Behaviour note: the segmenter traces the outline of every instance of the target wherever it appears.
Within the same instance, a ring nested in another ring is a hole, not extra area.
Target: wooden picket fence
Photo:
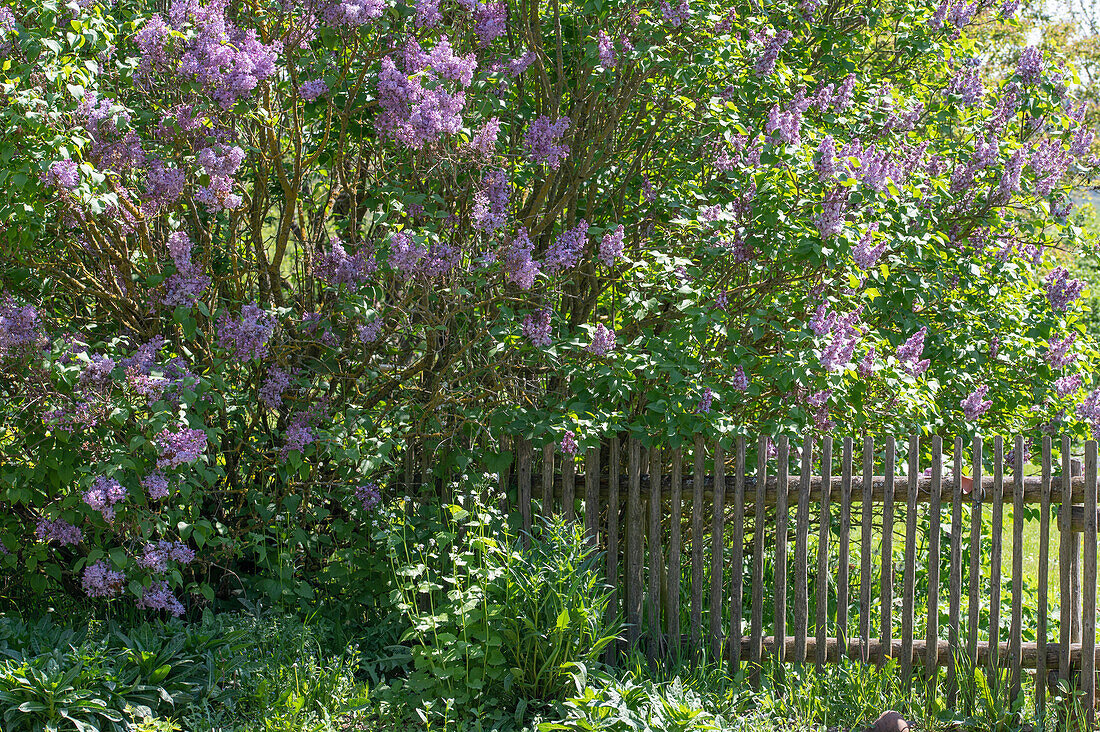
[[[644,649],[653,663],[669,657],[697,658],[697,648],[746,672],[756,684],[767,660],[776,665],[838,662],[841,656],[871,664],[895,658],[905,679],[920,671],[932,695],[941,694],[948,708],[973,705],[974,684],[958,677],[959,669],[985,669],[992,688],[1008,687],[1008,699],[1018,698],[1023,669],[1035,669],[1035,710],[1042,715],[1053,681],[1064,680],[1082,690],[1086,723],[1093,725],[1096,687],[1097,514],[1097,442],[1085,443],[1083,471],[1074,470],[1069,437],[1061,438],[1061,466],[1052,465],[1051,437],[1042,438],[1041,476],[1024,476],[1024,438],[1015,437],[1013,475],[1006,476],[1003,438],[993,438],[992,475],[983,475],[984,440],[956,438],[948,479],[943,478],[943,444],[940,436],[923,437],[932,465],[923,465],[917,437],[908,439],[908,470],[896,476],[897,441],[887,437],[877,454],[873,437],[862,438],[862,471],[853,468],[854,439],[807,436],[796,459],[786,437],[756,443],[756,466],[746,466],[747,438],[709,443],[701,437],[678,449],[644,448],[637,439],[613,439],[574,458],[552,444],[536,449],[528,439],[513,439],[514,460],[499,476],[500,488],[527,533],[539,513],[557,512],[583,520],[588,537],[606,552],[606,577],[615,590],[614,609],[627,623],[626,644]],[[1024,642],[1024,526],[1037,520],[1039,532],[1034,641]],[[1052,506],[1057,506],[1057,635],[1049,615]],[[1012,503],[1011,562],[1007,580],[1002,571],[1004,503]],[[917,546],[927,546],[926,583],[922,585],[924,617],[916,617]],[[969,567],[963,561],[963,539],[973,546],[988,539],[992,559],[985,578],[980,551],[969,551]],[[1005,596],[1009,623],[1006,640],[1000,637]],[[416,483],[411,459],[404,472],[407,483]],[[816,518],[816,557],[808,554]],[[1025,505],[1038,506],[1038,519],[1025,515]],[[894,614],[900,573],[900,618]],[[949,520],[946,547],[941,540],[944,519]],[[941,605],[946,599],[946,628],[941,627]],[[853,538],[853,518],[859,519],[859,540]],[[950,569],[945,579],[939,572],[944,557]],[[983,514],[992,519],[983,538]],[[425,454],[424,480],[430,472]]]

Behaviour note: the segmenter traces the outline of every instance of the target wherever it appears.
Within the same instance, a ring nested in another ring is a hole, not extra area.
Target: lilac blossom
[[[732,384],[734,389],[741,392],[746,392],[749,387],[749,380],[743,367],[744,366],[737,366],[732,377]]]
[[[1016,74],[1024,84],[1036,84],[1041,80],[1043,69],[1043,52],[1038,48],[1034,46],[1029,46],[1024,49],[1018,62],[1016,70]]]
[[[97,476],[92,485],[83,495],[84,503],[94,510],[99,511],[107,522],[113,521],[115,514],[114,506],[124,500],[127,494],[127,490],[117,480],[103,476]]]
[[[84,569],[82,576],[82,587],[89,598],[103,598],[117,596],[123,588],[126,578],[122,572],[112,570],[108,560],[103,559],[88,565]]]
[[[323,79],[314,79],[303,82],[298,88],[298,94],[305,102],[312,102],[324,95],[328,93],[329,89],[326,83]]]
[[[818,355],[820,363],[826,372],[842,369],[850,360],[863,333],[857,324],[863,308],[859,308],[844,315],[834,312],[830,312],[826,304],[822,302],[810,323],[811,330],[817,335],[827,337],[828,341]]]
[[[415,23],[417,27],[433,27],[443,18],[439,10],[439,0],[415,0]]]
[[[528,157],[532,162],[544,164],[555,170],[560,167],[561,162],[570,154],[570,147],[568,143],[563,143],[561,139],[572,123],[568,117],[561,117],[553,121],[549,117],[542,115],[531,122],[524,137],[524,145]]]
[[[678,27],[684,23],[689,19],[691,12],[688,0],[680,0],[674,9],[667,0],[661,0],[660,9],[663,19],[674,27]]]
[[[984,96],[984,86],[978,70],[972,67],[962,66],[947,86],[946,93],[961,96],[963,107],[972,107],[981,104]]]
[[[0,305],[0,361],[10,358],[24,359],[41,353],[48,343],[37,310],[31,305],[18,306],[12,298],[4,298]]]
[[[498,1],[499,2],[477,2],[473,10],[475,22],[475,32],[482,47],[488,47],[493,41],[506,33],[507,29],[507,3]]]
[[[924,326],[896,349],[896,356],[902,367],[912,376],[916,376],[926,371],[931,361],[927,359],[921,360],[924,348],[924,343],[928,328]]]
[[[878,224],[876,223],[870,226],[861,238],[853,252],[853,258],[857,267],[863,270],[868,270],[875,266],[885,250],[886,245],[886,241],[884,240],[873,246],[873,236],[878,228]]]
[[[789,30],[783,29],[774,34],[768,41],[763,51],[758,57],[754,66],[755,73],[759,76],[769,76],[774,72],[779,55],[783,47],[792,38],[792,34]]]
[[[873,345],[864,355],[857,366],[857,372],[861,378],[866,379],[871,377],[876,369],[875,365],[875,361],[877,357],[876,349]]]
[[[54,162],[49,166],[48,170],[43,179],[44,184],[66,190],[71,190],[76,187],[79,181],[79,167],[76,161],[69,159]]]
[[[1063,398],[1078,391],[1083,385],[1083,380],[1080,374],[1074,374],[1061,377],[1054,382],[1054,387],[1058,397]]]
[[[843,230],[843,219],[847,202],[848,189],[838,185],[828,191],[822,205],[822,211],[814,217],[814,223],[822,238],[827,239],[837,235]]]
[[[797,147],[801,141],[800,133],[802,118],[802,111],[797,105],[783,111],[776,103],[770,110],[765,128],[767,134],[776,136],[784,143]]]
[[[503,263],[507,280],[515,284],[521,289],[526,291],[531,289],[540,270],[540,265],[531,258],[533,246],[525,229],[521,227],[504,254]]]
[[[373,482],[357,487],[355,493],[355,498],[357,502],[364,511],[373,511],[381,502],[381,494],[377,484]]]
[[[819,147],[818,154],[814,164],[815,170],[822,181],[828,180],[834,177],[839,167],[834,139],[831,135],[827,135],[822,141]]]
[[[623,252],[624,226],[621,224],[614,229],[605,233],[601,241],[599,249],[599,258],[607,267],[612,267]]]
[[[993,403],[988,400],[983,400],[988,391],[988,386],[984,385],[980,385],[968,396],[959,403],[964,411],[965,418],[969,421],[973,422],[986,413]]]
[[[82,370],[77,380],[77,388],[95,391],[103,391],[109,389],[112,381],[112,374],[117,363],[111,358],[97,354],[92,354],[89,362]]]
[[[162,610],[174,616],[178,617],[183,614],[184,608],[181,602],[173,595],[166,580],[155,580],[149,587],[145,588],[142,595],[137,602],[137,607],[153,610]]]
[[[41,517],[36,523],[35,535],[42,542],[56,542],[63,546],[79,544],[82,539],[82,533],[79,528],[61,519],[52,520]]]
[[[1062,368],[1074,362],[1077,358],[1077,354],[1072,352],[1071,349],[1077,337],[1077,333],[1070,333],[1062,339],[1051,338],[1049,342],[1048,350],[1045,355],[1045,359],[1052,368]]]
[[[605,355],[614,349],[615,345],[615,334],[614,330],[608,329],[602,323],[597,325],[593,333],[592,339],[587,349],[592,355],[601,356]]]
[[[551,312],[548,308],[544,308],[527,315],[522,323],[522,334],[529,339],[532,344],[537,347],[545,347],[551,344]]]
[[[263,358],[267,355],[270,340],[273,335],[276,322],[275,316],[265,312],[255,301],[243,306],[240,319],[233,319],[224,311],[217,321],[218,331],[218,346],[232,352],[232,360],[240,362]]]
[[[383,325],[383,321],[379,316],[364,324],[358,325],[357,332],[360,341],[365,344],[377,342],[381,336]]]
[[[472,215],[474,228],[491,234],[505,226],[509,210],[511,187],[508,175],[502,170],[491,170],[483,180],[481,189],[474,196]]]
[[[598,53],[601,64],[608,68],[613,68],[616,64],[616,55],[614,47],[614,42],[607,32],[602,30],[598,32],[597,41]]]
[[[155,543],[149,542],[144,545],[142,555],[137,558],[138,565],[157,573],[162,573],[167,571],[170,561],[183,565],[191,563],[195,557],[195,552],[181,542],[161,540]]]
[[[587,244],[588,223],[582,218],[574,228],[565,230],[557,236],[546,252],[542,267],[543,271],[550,275],[573,269],[579,262]]]
[[[290,375],[280,367],[271,367],[259,391],[259,400],[268,407],[274,409],[281,405],[284,391],[290,386]]]
[[[382,111],[376,118],[374,123],[377,130],[410,148],[419,150],[427,143],[445,134],[456,134],[462,127],[462,114],[465,104],[465,93],[460,90],[450,91],[442,83],[428,89],[422,85],[420,76],[411,76],[399,70],[391,57],[382,58],[381,70],[378,75],[378,101]],[[449,63],[450,59],[442,57],[439,62],[445,63],[449,74],[465,76],[465,66],[461,70]]]
[[[149,474],[142,479],[141,484],[145,490],[150,499],[157,500],[165,498],[169,495],[169,482],[165,476],[159,470]]]
[[[1044,280],[1047,297],[1051,305],[1055,310],[1064,311],[1081,296],[1084,285],[1083,281],[1079,279],[1069,279],[1069,274],[1065,267],[1056,267]]]
[[[710,387],[706,387],[703,392],[695,411],[696,414],[707,414],[711,411],[713,398],[713,392]]]
[[[197,461],[205,452],[207,445],[207,435],[203,430],[190,428],[179,424],[175,429],[166,428],[160,432],[156,439],[156,443],[160,453],[157,462],[157,469],[169,469]]]
[[[357,291],[358,287],[366,283],[370,277],[378,268],[374,255],[368,248],[362,247],[350,256],[339,239],[331,236],[328,250],[318,255],[315,266],[315,271],[319,279],[334,287],[345,286],[351,292]]]
[[[488,158],[495,152],[501,124],[499,117],[492,117],[486,121],[482,128],[474,134],[469,144],[470,149],[476,151],[484,158]]]
[[[575,433],[572,431],[565,432],[559,445],[562,453],[572,456],[575,456],[578,448]]]

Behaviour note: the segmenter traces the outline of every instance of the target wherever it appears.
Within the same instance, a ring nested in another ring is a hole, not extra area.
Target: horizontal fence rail
[[[530,531],[538,515],[560,514],[583,522],[588,539],[605,553],[607,582],[614,590],[612,614],[625,619],[624,647],[608,649],[609,662],[631,647],[657,663],[670,658],[723,660],[735,672],[745,666],[753,683],[786,664],[827,664],[846,659],[874,665],[894,658],[907,682],[917,673],[949,709],[970,709],[975,703],[977,674],[1010,705],[1022,692],[1023,671],[1034,671],[1033,709],[1042,716],[1054,684],[1061,682],[1081,691],[1082,721],[1093,728],[1096,696],[1097,442],[1082,445],[1083,461],[1071,457],[1071,439],[1042,437],[1038,475],[1026,475],[1023,437],[943,441],[940,436],[878,439],[806,435],[798,440],[738,437],[718,442],[695,436],[674,447],[614,437],[580,455],[562,454],[555,444],[535,445],[523,438],[511,439],[512,461],[496,481],[524,532]],[[426,464],[408,457],[404,477],[409,492],[440,484]],[[1037,564],[1033,578],[1024,574],[1026,529]]]

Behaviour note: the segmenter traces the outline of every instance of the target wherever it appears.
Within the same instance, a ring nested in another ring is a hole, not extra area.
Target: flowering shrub
[[[6,221],[0,344],[3,559],[39,586],[55,581],[175,613],[184,599],[256,589],[293,603],[345,582],[377,498],[363,487],[382,479],[410,438],[430,437],[437,470],[463,469],[510,432],[581,452],[612,431],[673,435],[836,428],[881,431],[1100,428],[1078,302],[1084,291],[1050,253],[1085,245],[1067,196],[1097,163],[1069,70],[1032,48],[1004,75],[981,66],[974,23],[1013,23],[1010,7],[987,3],[769,2],[736,7],[718,0],[670,3],[402,2],[387,0],[257,0],[245,12],[224,0],[171,0],[162,13],[137,0],[43,1],[0,15],[0,221]],[[197,554],[191,562],[145,560],[145,546],[180,541]]]

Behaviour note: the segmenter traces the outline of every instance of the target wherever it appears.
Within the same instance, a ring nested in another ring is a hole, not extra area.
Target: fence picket
[[[1050,527],[1050,503],[1052,483],[1052,450],[1051,437],[1045,434],[1042,439],[1042,460],[1040,514],[1040,532],[1037,587],[1038,601],[1036,638],[1037,642],[1037,661],[1035,691],[1036,714],[1041,721],[1045,718],[1045,704],[1048,679],[1046,646],[1047,642],[1048,587]]]
[[[788,501],[789,441],[787,436],[780,436],[778,447],[778,456],[776,514],[776,537],[774,575],[774,634],[775,642],[773,648],[776,664],[776,674],[782,674],[782,665],[785,658],[787,577]]]
[[[642,536],[643,530],[641,510],[641,464],[640,445],[637,439],[632,437],[629,442],[629,468],[626,537],[627,548],[626,555],[626,574],[625,578],[626,616],[628,627],[628,640],[631,648],[635,648],[639,642],[642,607]]]
[[[1020,693],[1021,683],[1022,651],[1022,601],[1023,579],[1023,540],[1024,518],[1023,514],[1024,482],[1024,439],[1022,435],[1016,435],[1014,447],[1013,530],[1012,577],[1012,612],[1009,644],[1010,666],[1010,702],[1015,703]]]
[[[879,604],[881,608],[881,641],[885,659],[893,656],[893,619],[892,615],[893,597],[893,535],[894,513],[894,478],[896,454],[896,445],[894,437],[888,436],[885,442],[883,524],[881,544],[881,571],[880,580],[881,584]]]
[[[969,570],[968,615],[968,628],[966,654],[968,671],[978,667],[978,650],[980,611],[981,552],[972,550],[970,554]],[[970,547],[980,547],[982,532],[982,513],[983,493],[981,477],[982,473],[983,445],[981,436],[974,436],[973,441],[971,506],[971,524]],[[967,693],[965,710],[972,710],[974,700],[974,693]],[[967,684],[967,690],[973,690],[973,684]]]
[[[573,521],[575,518],[575,488],[576,466],[575,456],[563,453],[562,458],[562,512],[566,521]]]
[[[816,621],[815,625],[817,638],[816,661],[818,667],[823,666],[827,660],[826,640],[828,636],[828,588],[829,566],[829,539],[831,531],[831,519],[830,515],[832,462],[832,436],[825,435],[822,440],[821,474],[822,478],[822,486],[819,522],[816,590]]]
[[[710,638],[710,657],[712,661],[720,661],[722,646],[722,631],[723,565],[725,469],[723,448],[720,442],[716,440],[713,448],[714,470],[712,548],[708,622]]]
[[[757,453],[756,486],[754,506],[754,526],[751,622],[750,655],[752,666],[750,680],[753,687],[758,689],[760,682],[760,674],[763,652],[763,584],[764,562],[764,527],[766,514],[764,500],[766,494],[768,439],[761,437],[758,442]]]
[[[996,683],[999,676],[1000,659],[999,647],[1000,639],[1001,581],[1003,509],[1003,436],[997,435],[994,439],[994,462],[993,466],[994,478],[992,505],[990,580],[989,619],[988,624],[989,656],[988,681],[991,689],[996,687]]]
[[[518,461],[517,470],[518,495],[524,544],[528,543],[532,527],[531,496],[532,461],[530,440],[521,437],[518,441],[517,452]]]
[[[909,436],[908,447],[909,455],[907,479],[905,565],[903,578],[901,671],[908,688],[911,681],[913,661],[913,646],[914,624],[917,506],[919,476],[919,437],[914,434]]]
[[[619,586],[619,527],[620,523],[619,474],[621,462],[619,437],[611,437],[609,448],[608,483],[606,576],[612,588],[612,593],[607,612],[607,617],[609,622],[618,617],[620,599]],[[616,643],[608,645],[607,660],[611,664],[617,653]]]
[[[1061,453],[1062,463],[1061,483],[1062,487],[1062,499],[1059,509],[1059,520],[1060,544],[1059,555],[1060,617],[1059,640],[1060,644],[1059,667],[1059,679],[1069,682],[1071,672],[1070,665],[1070,650],[1073,603],[1065,600],[1071,597],[1071,558],[1073,546],[1073,538],[1071,522],[1072,490],[1071,480],[1070,441],[1069,436],[1063,436]]]
[[[810,433],[804,438],[801,460],[801,467],[796,514],[794,570],[795,601],[793,610],[794,632],[793,662],[801,666],[805,662],[808,630],[808,554],[810,482],[812,467],[814,440]]]
[[[731,674],[736,674],[740,667],[743,609],[743,560],[745,517],[745,476],[746,440],[743,435],[736,438],[735,479],[733,501],[733,522],[731,570],[732,580],[730,612],[730,631],[729,635]]]
[[[859,618],[860,638],[860,658],[862,663],[869,664],[869,652],[871,620],[871,586],[872,574],[871,551],[873,539],[872,532],[873,509],[872,504],[874,469],[874,439],[865,433],[863,448],[863,468],[861,514],[861,532],[860,555],[861,560],[860,581],[860,614]]]
[[[702,435],[696,435],[694,441],[693,459],[694,463],[693,479],[692,548],[692,571],[690,613],[690,632],[692,652],[694,656],[702,647],[702,591],[703,569],[703,544],[702,540],[704,512],[704,492],[703,488],[705,468],[705,443]]]
[[[551,516],[554,512],[554,493],[555,471],[555,445],[551,442],[543,447],[542,451],[543,455],[542,464],[542,513],[546,516]]]
[[[954,444],[952,486],[951,540],[949,567],[949,646],[954,654],[958,654],[960,635],[960,619],[962,584],[962,556],[961,551],[962,529],[962,489],[963,441],[961,437],[957,437]],[[957,695],[957,681],[955,664],[951,663],[947,669],[947,686],[946,695],[948,707],[954,708]]]
[[[673,659],[679,659],[681,650],[680,621],[680,584],[682,569],[681,555],[682,545],[682,491],[683,485],[682,462],[682,451],[677,447],[671,454],[671,517],[667,575],[669,587],[667,594],[666,622],[670,641],[670,651]]]
[[[930,489],[928,582],[925,671],[927,678],[927,693],[929,708],[933,705],[937,695],[938,675],[936,668],[938,637],[940,581],[940,539],[942,472],[943,459],[942,450],[942,438],[938,435],[932,435],[931,485]]]
[[[648,634],[647,655],[652,668],[659,659],[662,640],[661,602],[664,568],[662,544],[661,507],[662,468],[660,447],[653,447],[648,450],[649,460],[649,494],[648,507],[649,521],[647,535],[649,566],[649,593],[647,599],[647,614]]]
[[[592,546],[595,547],[599,545],[599,532],[600,504],[599,500],[600,482],[600,450],[597,446],[588,450],[585,459],[585,520],[586,534]]]
[[[1084,467],[1085,497],[1084,504],[1084,521],[1082,569],[1083,606],[1082,621],[1082,655],[1081,688],[1084,693],[1085,719],[1088,729],[1095,729],[1096,666],[1095,662],[1096,640],[1097,559],[1097,442],[1089,439],[1085,444]]]
[[[837,598],[837,617],[838,647],[836,660],[839,661],[841,654],[846,656],[849,643],[848,627],[850,604],[850,542],[851,520],[852,458],[853,442],[851,437],[844,437],[842,449],[842,468],[839,564]]]

